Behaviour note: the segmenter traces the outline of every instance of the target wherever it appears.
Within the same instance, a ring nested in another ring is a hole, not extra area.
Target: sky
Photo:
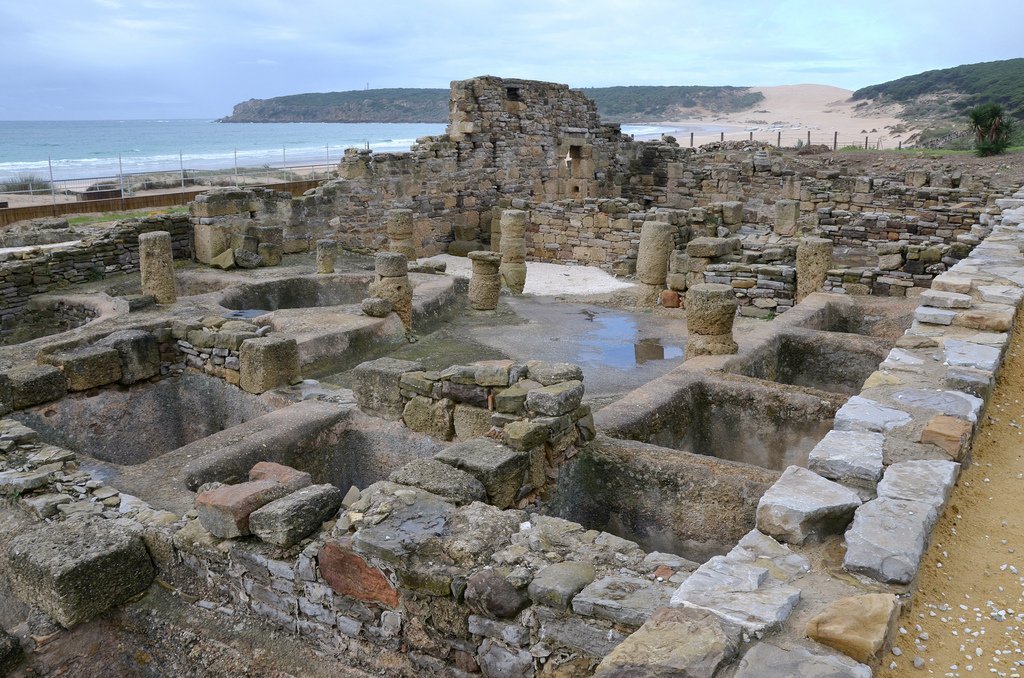
[[[447,87],[450,81],[484,74],[561,82],[576,87],[641,84],[762,86],[813,83],[854,89],[937,68],[1024,56],[1020,32],[1024,19],[1024,3],[1015,0],[931,1],[661,0],[381,0],[373,3],[348,0],[40,0],[9,0],[0,4],[0,40],[4,61],[0,73],[0,120],[43,120],[213,118],[228,115],[238,101],[291,94],[385,87]]]

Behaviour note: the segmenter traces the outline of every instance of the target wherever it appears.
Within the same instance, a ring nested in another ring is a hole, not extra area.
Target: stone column
[[[675,239],[678,229],[669,223],[654,221],[649,221],[642,224],[637,260],[636,275],[644,290],[638,300],[642,305],[651,305],[665,288],[669,265],[669,260],[675,245]]]
[[[810,237],[802,239],[797,248],[796,261],[797,289],[796,302],[800,303],[804,298],[822,288],[826,279],[827,272],[832,266],[833,243],[830,239]]]
[[[732,354],[738,352],[738,347],[732,336],[732,328],[737,306],[735,295],[730,285],[705,283],[690,287],[686,296],[686,309],[688,336],[686,347],[686,359],[702,355],[719,355]]]
[[[141,234],[139,238],[139,249],[142,293],[152,295],[158,304],[173,304],[176,300],[176,294],[173,264],[171,233],[164,231],[155,231]]]
[[[407,331],[411,330],[412,320],[412,286],[407,273],[408,267],[406,258],[403,254],[388,252],[381,252],[376,255],[375,262],[376,279],[369,287],[370,296],[383,298],[390,302],[393,309],[402,321]]]
[[[392,209],[387,211],[385,221],[387,235],[389,239],[388,251],[403,254],[408,261],[416,261],[416,255],[413,237],[413,214],[411,209]]]
[[[525,237],[528,215],[527,211],[510,209],[502,212],[500,221],[501,237],[501,255],[500,274],[505,285],[514,295],[522,294],[525,285],[526,275],[525,259],[526,255]]]
[[[469,285],[469,299],[471,307],[476,310],[493,310],[498,306],[501,284],[501,276],[498,269],[502,258],[498,253],[486,251],[474,251],[467,254],[472,261],[472,275]]]
[[[335,260],[337,252],[337,244],[334,240],[326,239],[316,241],[316,273],[321,274],[327,274],[334,273],[335,269]]]
[[[490,250],[496,252],[500,252],[501,230],[501,220],[502,208],[498,206],[494,206],[491,213],[490,228]]]

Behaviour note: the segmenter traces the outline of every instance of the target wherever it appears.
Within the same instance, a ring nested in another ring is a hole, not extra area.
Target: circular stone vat
[[[367,295],[372,275],[360,275],[343,274],[326,276],[289,278],[248,284],[229,290],[222,295],[218,303],[225,308],[234,310],[257,309],[268,311],[275,310],[348,305],[359,304]]]

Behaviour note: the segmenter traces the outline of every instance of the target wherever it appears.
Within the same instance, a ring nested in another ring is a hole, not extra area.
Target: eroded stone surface
[[[572,599],[572,609],[577,614],[604,619],[629,626],[639,626],[644,623],[653,611],[669,604],[674,588],[653,582],[648,579],[625,575],[611,575],[596,580],[589,584]]]
[[[340,507],[343,496],[341,490],[332,485],[310,485],[269,503],[251,513],[249,517],[249,527],[253,534],[265,541],[286,548],[295,544],[319,528],[324,521],[335,514]]]
[[[808,622],[805,631],[806,635],[816,641],[840,651],[859,662],[869,663],[875,660],[885,643],[888,634],[899,613],[899,602],[895,595],[878,593],[842,598],[831,603]]]
[[[881,477],[883,469],[883,450],[884,436],[879,433],[859,431],[831,431],[810,451],[808,459],[808,468],[826,478],[848,485],[860,487],[873,487]]]
[[[486,491],[484,485],[474,476],[449,465],[433,459],[422,459],[413,461],[392,473],[388,480],[397,483],[417,487],[447,499],[458,505],[467,504],[474,501],[482,501],[486,499]]]
[[[846,534],[847,551],[844,558],[844,566],[847,570],[864,574],[886,583],[909,583],[915,576],[931,531],[933,509],[931,505],[888,498],[880,498],[865,503],[855,512],[853,522]]]
[[[861,501],[856,493],[809,470],[790,465],[777,482],[767,490],[758,503],[756,519],[758,529],[782,541],[802,545],[806,540],[816,541],[822,538],[843,531]]]
[[[852,396],[836,413],[834,424],[834,429],[838,431],[850,431],[885,432],[910,423],[912,419],[910,415],[903,411],[888,407],[869,399],[858,396]]]
[[[734,678],[766,678],[770,676],[793,678],[869,678],[873,675],[870,667],[840,655],[814,652],[799,646],[785,648],[766,642],[761,642],[751,647],[738,662]]]

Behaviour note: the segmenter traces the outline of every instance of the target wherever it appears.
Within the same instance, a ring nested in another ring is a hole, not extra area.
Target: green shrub
[[[994,103],[988,103],[974,107],[968,111],[971,128],[975,135],[975,148],[978,156],[989,156],[1002,153],[1009,147],[1011,137],[1013,133],[1013,124],[1000,104]]]

